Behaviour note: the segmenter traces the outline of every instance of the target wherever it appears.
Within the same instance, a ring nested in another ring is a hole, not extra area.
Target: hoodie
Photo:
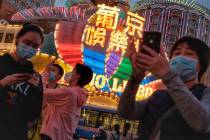
[[[61,87],[63,88],[51,89],[45,89],[44,92],[43,101],[44,99],[43,106],[43,115],[44,117],[40,133],[48,136],[53,140],[71,140],[72,138],[78,123],[80,117],[81,109],[82,105],[86,102],[88,96],[87,95],[87,91],[80,87]]]
[[[26,81],[13,85],[3,88],[0,87],[0,138],[3,140],[26,140],[27,138],[27,133],[28,129],[27,127],[27,123],[36,119],[41,115],[42,100],[43,90],[41,78],[40,76],[40,81],[38,85],[36,86],[32,85],[27,81]],[[0,56],[0,79],[2,79],[7,76],[12,74],[21,73],[29,73],[33,75],[36,73],[33,69],[33,67],[32,63],[28,61],[22,62],[17,62],[13,59],[11,55],[7,53],[2,56]]]

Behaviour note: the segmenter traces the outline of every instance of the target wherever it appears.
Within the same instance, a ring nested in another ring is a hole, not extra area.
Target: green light
[[[116,78],[120,79],[120,81],[124,80],[128,80],[131,74],[132,70],[132,68],[130,60],[127,58],[123,58],[122,62],[119,66],[116,72],[112,77],[112,78]]]

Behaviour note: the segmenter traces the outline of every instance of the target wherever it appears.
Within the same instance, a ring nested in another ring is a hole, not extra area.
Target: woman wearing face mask
[[[209,140],[210,138],[209,131],[210,133],[210,88],[208,88],[204,85],[199,83],[202,76],[208,67],[209,61],[210,51],[207,45],[200,40],[190,37],[183,37],[175,43],[171,50],[169,63],[162,49],[160,54],[158,54],[153,50],[146,46],[142,46],[146,53],[140,53],[133,57],[132,58],[134,71],[121,97],[118,108],[119,114],[128,119],[140,119],[143,123],[139,139],[142,140]],[[142,101],[136,102],[135,97],[139,84],[143,78],[146,70],[151,72],[156,76],[162,80],[166,87],[166,90],[158,90],[150,97]]]
[[[12,53],[7,53],[0,57],[0,118],[0,138],[6,140],[27,140],[27,126],[28,122],[32,121],[38,118],[40,114],[41,110],[43,92],[42,83],[39,76],[33,69],[33,65],[28,59],[32,58],[37,52],[43,42],[44,38],[42,32],[39,27],[35,26],[36,25],[27,24],[20,30],[16,37],[16,50]]]

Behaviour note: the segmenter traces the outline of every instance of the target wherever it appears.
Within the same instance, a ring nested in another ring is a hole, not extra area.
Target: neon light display
[[[61,22],[63,23],[58,23],[56,26],[54,36],[55,34],[55,44],[57,48],[57,52],[58,52],[60,58],[61,58],[68,64],[69,64],[74,67],[75,64],[78,63],[82,63],[82,55],[80,42],[81,34],[83,33],[82,26],[81,24],[77,24],[74,22]]]
[[[59,54],[62,59],[67,63],[73,66],[78,62],[82,62],[92,68],[94,72],[94,76],[91,83],[89,88],[95,93],[95,89],[91,88],[94,87],[101,94],[107,93],[107,96],[114,94],[113,98],[114,97],[120,96],[123,90],[124,89],[132,71],[131,63],[128,57],[126,57],[126,53],[129,49],[128,44],[128,40],[130,36],[135,36],[136,40],[135,44],[136,50],[142,36],[142,31],[144,24],[144,18],[143,18],[136,14],[128,11],[125,11],[117,7],[109,7],[105,5],[99,5],[98,9],[88,20],[67,21],[63,21],[59,22],[56,26],[55,35],[55,43]],[[137,95],[137,99],[142,99],[147,97],[152,94],[153,91],[157,89],[156,84],[159,83],[153,76],[148,76],[142,81]]]
[[[69,8],[65,7],[40,7],[36,9],[31,8],[29,9],[25,9],[18,12],[12,16],[11,20],[14,21],[25,21],[35,19],[49,18],[56,19],[64,19],[68,20],[77,19],[81,18],[84,19],[88,18],[86,14],[86,11],[90,9],[92,9],[92,7],[80,8],[82,7],[77,6],[73,6]]]
[[[84,62],[90,65],[92,64],[95,65],[94,60],[98,60],[97,54],[101,52],[101,55],[106,54],[105,57],[101,57],[100,63],[103,68],[98,67],[93,65],[98,72],[98,69],[105,70],[105,75],[108,79],[112,77],[117,71],[122,62],[125,62],[124,57],[126,60],[125,56],[126,50],[130,48],[128,48],[128,40],[129,36],[137,36],[137,42],[140,40],[144,23],[144,19],[137,14],[130,12],[123,11],[122,9],[115,7],[111,7],[104,5],[99,5],[98,10],[89,20],[89,22],[85,29],[82,40],[83,52],[84,58]],[[93,53],[95,51],[96,55],[90,57],[89,52]],[[130,75],[130,70],[128,73],[124,72],[124,74],[128,76]],[[100,49],[102,51],[96,51]],[[137,49],[138,42],[136,46]],[[102,74],[104,73],[99,73]]]
[[[118,93],[119,96],[125,87],[132,71],[130,60],[126,56],[126,52],[129,48],[128,45],[128,41],[129,37],[135,36],[135,47],[137,51],[139,43],[141,39],[144,25],[144,18],[135,13],[128,11],[124,11],[117,7],[111,7],[104,5],[99,5],[96,13],[90,17],[87,24],[83,34],[82,41],[82,46],[83,62],[87,65],[91,67],[95,73],[94,77],[91,83],[93,85],[97,88],[105,91]],[[151,86],[151,85],[160,81],[151,82],[157,80],[152,76],[147,76],[142,82],[139,88],[138,95],[137,95],[140,100],[151,95],[156,88]]]

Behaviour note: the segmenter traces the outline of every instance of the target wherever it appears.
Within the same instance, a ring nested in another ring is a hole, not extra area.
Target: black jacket
[[[5,88],[0,88],[0,138],[3,140],[26,140],[27,138],[27,123],[36,119],[40,116],[41,112],[42,101],[43,93],[43,88],[41,80],[38,86],[36,87],[26,82],[19,83],[15,85],[9,86]],[[0,79],[2,79],[6,76],[11,74],[20,73],[36,73],[34,72],[32,63],[28,61],[24,61],[26,62],[20,64],[13,59],[10,54],[6,54],[2,56],[0,56]]]
[[[160,135],[160,140],[208,140],[210,139],[210,135],[208,134],[204,134],[196,132],[189,126],[183,118],[180,113],[177,109],[175,109],[172,111],[162,119],[160,127],[161,134]],[[140,140],[148,140],[150,135],[154,128],[157,122],[161,117],[163,115],[170,109],[168,108],[173,108],[174,104],[173,100],[171,98],[168,94],[167,91],[157,91],[149,98],[146,109],[146,114],[143,118],[142,130],[140,130]],[[193,95],[200,101],[204,90],[207,87],[201,84],[199,84],[194,86],[191,90]]]

